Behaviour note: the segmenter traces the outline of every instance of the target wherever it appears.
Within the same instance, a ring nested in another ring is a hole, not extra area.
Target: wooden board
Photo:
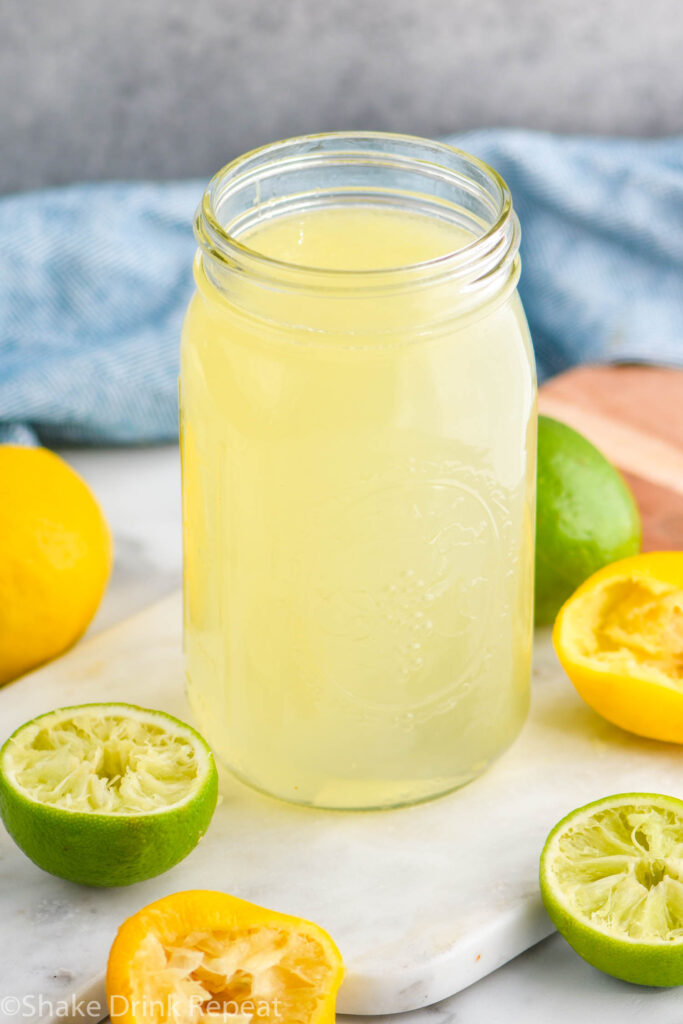
[[[554,378],[541,389],[539,405],[540,411],[567,423],[588,437],[621,470],[631,486],[639,506],[643,522],[643,550],[679,549],[683,547],[683,370],[630,365],[618,366],[581,367]]]

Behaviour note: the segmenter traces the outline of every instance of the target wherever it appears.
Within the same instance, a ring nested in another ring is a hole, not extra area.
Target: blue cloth
[[[0,440],[48,443],[129,443],[167,440],[177,437],[178,340],[183,314],[193,288],[191,219],[204,185],[200,182],[158,184],[130,183],[86,185],[0,198]],[[529,132],[500,130],[469,133],[451,140],[493,164],[509,183],[523,227],[521,292],[532,331],[541,379],[582,361],[641,361],[683,366],[683,137],[660,140],[627,140],[553,136]]]

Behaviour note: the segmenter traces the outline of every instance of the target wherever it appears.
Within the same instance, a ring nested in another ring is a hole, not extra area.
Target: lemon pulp
[[[256,927],[213,932],[196,931],[165,946],[153,932],[146,936],[132,959],[133,1002],[165,1008],[158,1018],[165,1024],[194,1024],[198,1021],[228,1021],[232,1024],[248,1024],[251,1020],[276,1021],[280,1019],[304,1021],[309,1019],[319,1001],[319,994],[333,972],[319,943],[312,937],[273,928]]]
[[[138,911],[121,925],[110,952],[105,982],[112,1024],[247,1024],[261,1020],[275,1024],[334,1024],[336,994],[344,973],[342,957],[328,934],[314,923],[267,909],[222,892],[195,890],[174,893]]]
[[[670,583],[651,578],[633,576],[608,579],[576,598],[567,623],[575,653],[612,670],[633,675],[659,684],[683,688],[683,589]]]

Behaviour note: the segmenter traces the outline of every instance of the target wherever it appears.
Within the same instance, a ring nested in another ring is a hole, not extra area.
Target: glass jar
[[[527,712],[532,635],[535,480],[535,373],[528,330],[517,291],[519,227],[505,182],[483,162],[444,144],[398,135],[362,132],[303,137],[267,146],[229,164],[210,182],[196,216],[196,292],[189,306],[182,337],[181,393],[184,541],[185,646],[189,697],[198,722],[220,759],[241,779],[269,794],[318,808],[369,809],[414,803],[457,788],[481,773],[516,737]]]

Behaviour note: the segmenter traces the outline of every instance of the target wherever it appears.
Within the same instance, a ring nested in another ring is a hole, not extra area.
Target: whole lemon
[[[87,485],[63,459],[46,449],[0,445],[0,684],[5,683],[63,652],[83,634],[95,613],[106,587],[112,563],[112,540],[103,513]]]

